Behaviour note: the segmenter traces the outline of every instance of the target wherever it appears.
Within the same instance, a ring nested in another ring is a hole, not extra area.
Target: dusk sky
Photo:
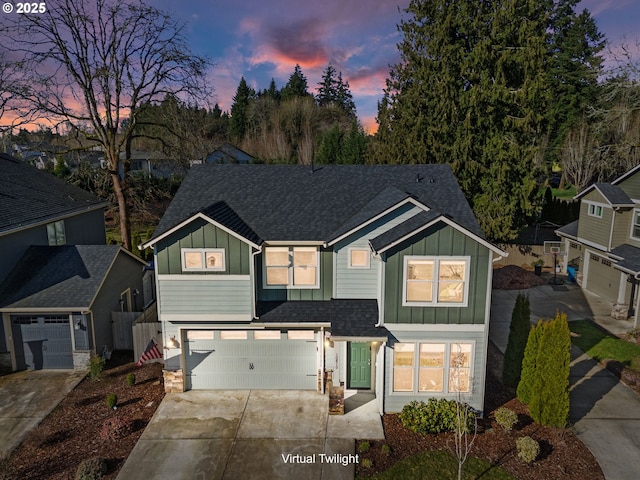
[[[180,2],[165,0],[150,0],[152,4],[188,22],[189,34],[194,52],[209,56],[215,65],[210,72],[210,81],[216,91],[216,100],[223,110],[228,110],[241,76],[255,89],[267,88],[272,77],[279,89],[286,83],[296,63],[300,64],[308,82],[310,92],[315,93],[324,68],[330,61],[349,83],[356,103],[358,115],[368,132],[375,130],[376,105],[381,96],[390,65],[400,60],[397,45],[401,38],[396,27],[402,17],[399,11],[409,5],[409,0],[326,0],[322,2],[302,2],[290,0],[184,0]],[[584,0],[578,5],[591,11],[599,27],[615,49],[624,38],[638,55],[637,42],[640,38],[640,0]]]

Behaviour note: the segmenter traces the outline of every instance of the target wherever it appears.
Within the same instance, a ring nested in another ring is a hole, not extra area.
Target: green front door
[[[351,342],[349,344],[349,370],[350,374],[349,381],[349,388],[360,389],[371,389],[371,348],[369,343]]]

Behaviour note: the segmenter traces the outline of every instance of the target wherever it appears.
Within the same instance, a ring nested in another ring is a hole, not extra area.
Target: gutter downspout
[[[252,315],[252,319],[258,319],[257,314],[257,300],[256,302],[257,294],[257,282],[255,276],[255,261],[258,254],[262,253],[263,249],[262,247],[258,247],[258,248],[255,252],[251,253],[250,272],[250,277],[253,284],[251,289]]]
[[[321,327],[320,331],[321,335],[321,373],[320,377],[321,383],[321,394],[324,395],[325,393],[325,376],[324,378],[325,370],[325,347],[324,349],[325,342],[324,327]]]

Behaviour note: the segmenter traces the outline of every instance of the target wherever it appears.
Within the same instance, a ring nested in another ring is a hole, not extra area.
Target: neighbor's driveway
[[[621,382],[613,375],[577,348],[573,346],[570,376],[570,421],[577,436],[591,451],[600,465],[607,480],[625,480],[640,478],[640,396]],[[611,330],[623,331],[631,327],[622,322],[615,322],[610,317],[611,306],[590,292],[585,292],[577,285],[567,285],[566,289],[554,290],[549,284],[523,291],[529,295],[532,321],[542,318],[552,318],[557,310],[567,313],[568,321],[590,318]],[[507,344],[511,315],[518,291],[494,290],[492,294],[492,305],[490,331],[490,338],[503,353]]]
[[[67,370],[40,370],[38,371],[23,371],[0,377],[0,458],[8,456],[22,441],[31,430],[38,425],[79,382],[86,376],[86,372],[79,372]]]
[[[119,474],[118,480],[138,480],[142,474],[145,478],[178,480],[183,479],[213,480],[218,479],[354,479],[354,463],[346,466],[322,463],[320,454],[355,454],[354,438],[384,438],[380,418],[375,409],[375,400],[344,416],[328,416],[328,396],[310,391],[242,390],[224,391],[193,391],[166,395]],[[287,455],[313,456],[311,463],[286,463],[283,457]]]

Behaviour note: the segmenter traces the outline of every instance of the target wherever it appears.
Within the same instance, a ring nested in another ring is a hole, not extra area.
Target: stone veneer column
[[[164,385],[165,393],[180,393],[185,391],[184,384],[184,378],[182,368],[177,370],[163,370]]]

